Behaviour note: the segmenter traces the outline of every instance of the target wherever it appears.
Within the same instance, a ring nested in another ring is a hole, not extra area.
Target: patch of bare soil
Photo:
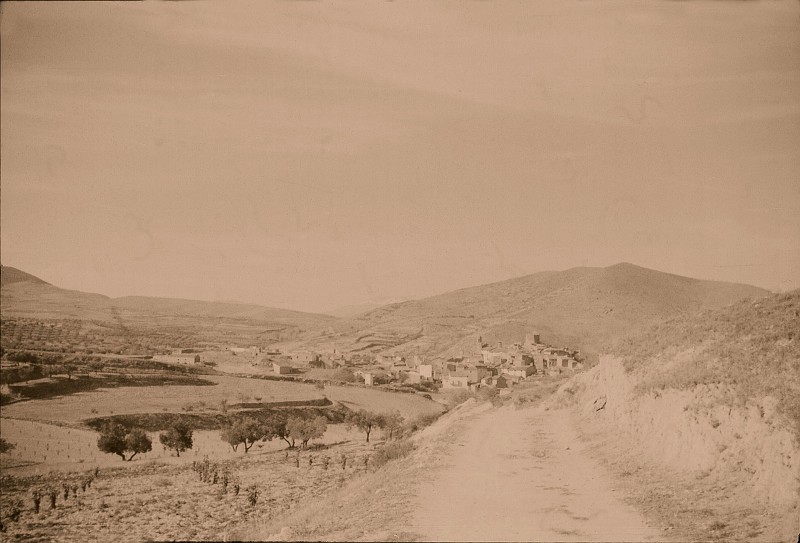
[[[669,537],[682,541],[792,541],[793,525],[800,519],[790,520],[783,511],[766,509],[742,496],[743,489],[737,481],[709,477],[707,472],[678,472],[648,461],[633,450],[622,436],[601,432],[588,421],[576,421],[590,454],[597,459],[610,471],[618,477],[619,485],[628,502],[636,505],[651,522],[663,525]]]

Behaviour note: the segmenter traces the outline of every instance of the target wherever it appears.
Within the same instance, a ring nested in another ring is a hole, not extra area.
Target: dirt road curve
[[[660,538],[658,530],[647,526],[639,513],[616,497],[613,481],[584,450],[569,422],[568,414],[561,411],[544,411],[540,408],[518,410],[508,406],[481,414],[470,422],[460,441],[451,446],[451,463],[421,489],[413,531],[430,541],[652,541]]]

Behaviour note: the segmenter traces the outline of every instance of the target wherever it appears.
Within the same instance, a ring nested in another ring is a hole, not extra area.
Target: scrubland
[[[749,540],[790,540],[800,533],[800,444],[798,430],[800,379],[799,336],[800,295],[797,291],[754,301],[744,301],[719,310],[668,321],[621,343],[615,356],[603,357],[599,366],[563,385],[552,404],[575,406],[577,422],[599,456],[624,480],[642,510],[671,528],[677,539],[712,541]]]

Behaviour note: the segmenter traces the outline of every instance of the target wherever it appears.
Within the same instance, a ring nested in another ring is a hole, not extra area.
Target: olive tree
[[[398,438],[402,432],[404,419],[398,410],[393,412],[385,414],[381,416],[380,424],[379,425],[388,439]]]
[[[348,412],[345,418],[345,422],[348,428],[356,427],[366,433],[366,442],[369,442],[370,433],[374,427],[380,427],[383,422],[383,416],[379,414],[361,409]]]
[[[239,444],[243,444],[245,454],[258,440],[270,440],[276,435],[273,426],[267,423],[262,423],[255,419],[249,417],[245,417],[222,430],[221,435],[222,440],[230,444],[233,450],[237,451]]]
[[[167,448],[175,451],[178,458],[182,452],[193,447],[193,430],[186,424],[182,422],[178,422],[167,431],[160,434],[159,437],[160,442]]]
[[[100,431],[100,435],[98,439],[97,445],[100,451],[120,456],[124,460],[131,461],[136,454],[148,452],[152,449],[152,441],[144,430],[137,428],[129,429],[120,424],[111,422],[104,425]],[[130,452],[130,457],[124,456]]]
[[[327,428],[327,422],[326,418],[322,416],[318,416],[311,419],[306,419],[292,416],[287,420],[286,427],[289,436],[294,440],[300,441],[302,448],[307,448],[308,442],[312,439],[321,438],[324,434]]]

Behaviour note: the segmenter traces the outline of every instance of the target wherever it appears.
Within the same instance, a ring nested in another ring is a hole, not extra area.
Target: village
[[[482,336],[477,336],[469,353],[448,358],[433,358],[429,360],[417,354],[405,356],[398,354],[372,354],[341,352],[335,348],[325,352],[303,349],[284,352],[279,349],[256,346],[244,347],[230,346],[216,350],[172,349],[169,354],[154,355],[153,360],[172,364],[217,366],[221,360],[237,358],[240,365],[246,363],[249,368],[288,378],[295,376],[323,380],[342,380],[369,386],[388,385],[447,390],[458,389],[473,391],[485,387],[504,389],[533,378],[583,370],[584,363],[579,351],[565,347],[559,348],[543,343],[539,333],[531,332],[525,336],[524,342],[505,346],[501,340],[492,345],[484,342]]]

